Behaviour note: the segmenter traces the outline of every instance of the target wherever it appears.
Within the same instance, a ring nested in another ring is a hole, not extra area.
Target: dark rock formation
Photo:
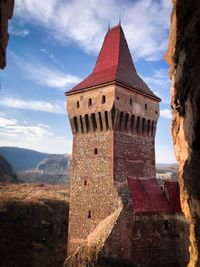
[[[185,1],[183,0],[173,0],[173,6],[170,37],[168,51],[165,58],[170,65],[170,76],[172,80],[171,94],[172,116],[172,133],[176,157],[179,165],[179,179],[180,183],[182,208],[187,219],[190,224],[190,260],[189,267],[193,267],[200,266],[200,181],[199,177],[200,169],[200,86],[200,5],[198,0]]]
[[[0,40],[0,68],[3,69],[6,65],[6,49],[9,37],[9,35],[7,31],[8,29],[8,19],[11,19],[13,14],[14,2],[14,0],[0,0]]]
[[[0,182],[5,183],[14,183],[19,182],[18,178],[17,177],[15,173],[14,175],[14,173],[11,166],[7,161],[7,160],[0,155]]]

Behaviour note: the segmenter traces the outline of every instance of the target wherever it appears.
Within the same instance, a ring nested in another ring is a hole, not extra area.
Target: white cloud
[[[34,81],[38,84],[43,85],[54,88],[66,90],[66,88],[70,86],[79,82],[80,80],[78,77],[70,74],[67,74],[56,68],[47,66],[43,64],[37,60],[32,58],[22,58],[18,56],[12,52],[11,54],[17,66],[21,68],[26,78],[32,79]]]
[[[65,103],[63,102],[57,104],[43,101],[32,101],[13,98],[4,98],[0,99],[0,106],[15,108],[29,110],[41,111],[50,113],[59,114],[66,114],[65,107]]]
[[[14,26],[10,26],[9,29],[9,33],[12,35],[24,37],[29,35],[30,33],[30,31],[29,30],[24,28],[23,29],[12,27]]]
[[[0,117],[0,127],[4,127],[16,125],[17,123],[15,119],[9,119],[2,117]]]
[[[33,125],[24,125],[23,123],[19,123],[17,120],[13,119],[9,119],[4,117],[0,117],[0,136],[2,137],[1,140],[5,139],[4,138],[4,136],[8,137],[10,136],[15,137],[25,138],[29,140],[36,138],[38,138],[49,137],[53,135],[47,128],[43,126]]]
[[[172,119],[172,115],[170,110],[168,109],[162,109],[164,110],[160,110],[160,116],[163,118],[168,119]]]
[[[59,67],[63,69],[64,69],[64,67],[60,60],[52,53],[47,50],[48,49],[43,48],[39,50],[41,51],[41,52],[45,54],[51,59],[53,63],[57,65]]]
[[[59,136],[53,133],[49,125],[38,123],[34,125],[32,124],[28,124],[26,120],[21,122],[12,118],[2,117],[0,115],[0,146],[14,146],[37,150],[49,153],[67,153],[65,152],[71,153],[72,144],[72,140],[70,138]]]
[[[28,23],[34,23],[45,28],[51,37],[63,43],[67,43],[71,41],[75,42],[87,52],[98,52],[105,34],[108,21],[113,25],[117,24],[119,15],[121,14],[123,27],[131,50],[135,59],[139,58],[143,58],[147,60],[157,60],[162,58],[167,46],[168,33],[170,20],[171,2],[164,0],[141,0],[134,1],[102,0],[100,4],[98,0],[76,0],[72,1],[54,0],[49,0],[47,5],[46,1],[37,0],[17,0],[15,6],[15,15],[22,19]]]

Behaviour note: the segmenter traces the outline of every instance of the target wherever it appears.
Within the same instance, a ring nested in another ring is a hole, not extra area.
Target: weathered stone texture
[[[176,266],[178,266],[178,260],[176,257],[176,253],[174,241],[174,234],[175,236],[174,227],[174,223],[170,217],[165,214],[161,214],[157,213],[157,214],[136,215],[134,219],[133,228],[133,247],[132,247],[134,255],[134,261],[138,264],[147,264],[148,267],[154,264],[162,266],[162,264],[169,266],[176,263]]]
[[[174,223],[175,241],[176,253],[180,266],[184,267],[187,266],[187,265],[189,261],[189,226],[186,220],[183,216],[177,215],[173,218]]]
[[[138,178],[155,178],[156,175],[155,170],[155,158],[154,141],[152,138],[148,138],[138,137],[137,135],[133,135],[117,131],[114,134],[114,139],[115,145],[114,149],[115,155],[114,160],[115,182],[122,181],[126,181],[127,177],[132,176]]]
[[[113,178],[113,133],[111,130],[96,134],[91,132],[85,135],[74,135],[72,174],[70,204],[69,240],[69,249],[68,253],[71,254],[75,251],[77,247],[95,228],[98,224],[115,210],[119,205],[117,192],[114,187]],[[94,149],[98,148],[98,154],[94,154]],[[80,228],[80,221],[82,222]]]
[[[127,175],[132,175],[139,178],[148,178],[155,177],[155,162],[154,139],[157,119],[159,114],[158,102],[129,90],[118,86],[109,85],[68,96],[68,102],[67,107],[73,133],[74,133],[73,144],[72,178],[71,185],[69,233],[68,255],[72,255],[80,245],[97,226],[99,223],[117,209],[121,200],[127,205],[130,201],[127,180]],[[83,222],[80,228],[80,220]],[[105,102],[101,100],[105,97]]]
[[[174,6],[172,16],[171,32],[168,51],[166,55],[166,59],[170,65],[170,75],[172,79],[171,95],[172,115],[172,133],[176,157],[179,164],[179,176],[182,208],[187,219],[190,224],[190,262],[188,266],[193,267],[200,266],[200,181],[199,177],[200,169],[200,96],[200,81],[199,83],[200,68],[200,5],[198,0],[186,1],[182,0],[173,1]]]
[[[0,68],[3,69],[6,65],[6,49],[9,37],[9,35],[7,31],[8,29],[8,19],[11,19],[13,14],[14,2],[14,0],[0,0]]]

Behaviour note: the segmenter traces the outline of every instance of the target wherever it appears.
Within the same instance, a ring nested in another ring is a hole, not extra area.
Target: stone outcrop
[[[14,2],[14,0],[0,0],[0,69],[3,69],[6,65],[6,49],[9,37],[9,35],[7,31],[8,29],[8,19],[11,19],[13,14]]]
[[[3,158],[0,154],[0,182],[5,183],[15,183],[19,182],[19,181],[16,175],[13,171],[11,166],[5,158]]]
[[[200,5],[198,0],[185,1],[183,0],[173,0],[173,8],[171,20],[171,27],[169,44],[167,53],[165,57],[170,66],[169,74],[172,81],[171,90],[172,122],[172,126],[171,130],[173,139],[175,153],[179,166],[179,178],[181,194],[181,202],[183,211],[190,225],[190,261],[188,265],[190,267],[200,266],[200,177],[200,115],[200,58]]]

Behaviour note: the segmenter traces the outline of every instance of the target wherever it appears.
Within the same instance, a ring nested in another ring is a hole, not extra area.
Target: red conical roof
[[[117,82],[130,88],[148,95],[160,100],[149,88],[144,82],[138,75],[134,66],[127,42],[124,35],[123,31],[120,25],[108,30],[108,31],[105,37],[101,50],[97,59],[95,67],[92,73],[85,79],[68,92],[69,94],[77,92],[87,88],[93,87],[98,85],[102,85],[111,82]]]

